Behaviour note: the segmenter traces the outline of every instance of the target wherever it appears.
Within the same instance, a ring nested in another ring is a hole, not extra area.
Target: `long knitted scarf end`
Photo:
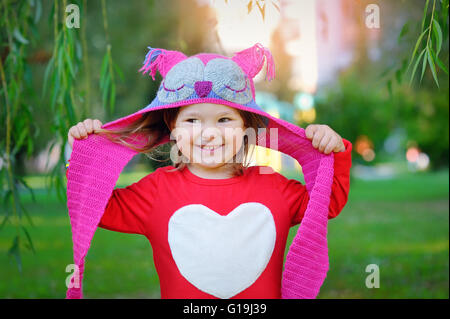
[[[66,299],[83,299],[83,295],[82,290],[81,288],[69,288],[66,293]]]

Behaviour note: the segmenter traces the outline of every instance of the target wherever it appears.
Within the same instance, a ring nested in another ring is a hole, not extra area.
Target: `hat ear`
[[[274,60],[269,50],[263,46],[259,42],[252,47],[242,51],[236,52],[232,59],[234,61],[240,66],[249,77],[254,78],[261,70],[264,64],[264,58],[266,58],[266,78],[270,81],[274,78],[275,74]]]
[[[143,63],[143,67],[138,71],[144,74],[149,71],[149,75],[151,75],[153,80],[155,80],[155,75],[157,70],[164,77],[173,66],[183,60],[187,58],[183,53],[176,51],[172,51],[156,48],[148,47],[149,51],[146,56]]]

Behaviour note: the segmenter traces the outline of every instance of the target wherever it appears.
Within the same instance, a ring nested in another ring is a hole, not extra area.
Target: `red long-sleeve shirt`
[[[132,185],[114,190],[99,224],[101,228],[120,232],[146,235],[152,246],[155,265],[160,279],[161,298],[280,298],[282,269],[286,242],[290,227],[300,223],[304,215],[309,199],[305,185],[294,179],[289,179],[278,173],[260,173],[261,166],[254,166],[247,169],[244,175],[227,179],[206,179],[196,176],[187,167],[181,171],[168,172],[175,167],[167,166],[158,169]],[[337,217],[347,202],[350,184],[351,153],[352,144],[343,138],[347,150],[334,154],[334,174],[329,211],[329,218]]]

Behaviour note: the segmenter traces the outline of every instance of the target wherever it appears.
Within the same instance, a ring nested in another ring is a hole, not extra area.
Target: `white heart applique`
[[[255,202],[249,202],[238,206],[226,216],[221,216],[206,206],[199,204],[187,205],[177,210],[169,220],[168,231],[168,240],[172,255],[180,272],[189,282],[200,290],[219,298],[231,298],[252,285],[263,272],[269,261],[273,251],[276,239],[276,229],[271,211],[265,205]]]

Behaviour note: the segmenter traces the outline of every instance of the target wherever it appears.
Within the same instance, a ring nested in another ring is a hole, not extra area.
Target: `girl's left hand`
[[[338,134],[327,125],[311,124],[306,127],[305,132],[308,139],[312,140],[313,147],[317,149],[321,152],[327,154],[331,153],[331,151],[336,152],[341,152],[345,151],[345,146],[342,139],[340,135]]]

